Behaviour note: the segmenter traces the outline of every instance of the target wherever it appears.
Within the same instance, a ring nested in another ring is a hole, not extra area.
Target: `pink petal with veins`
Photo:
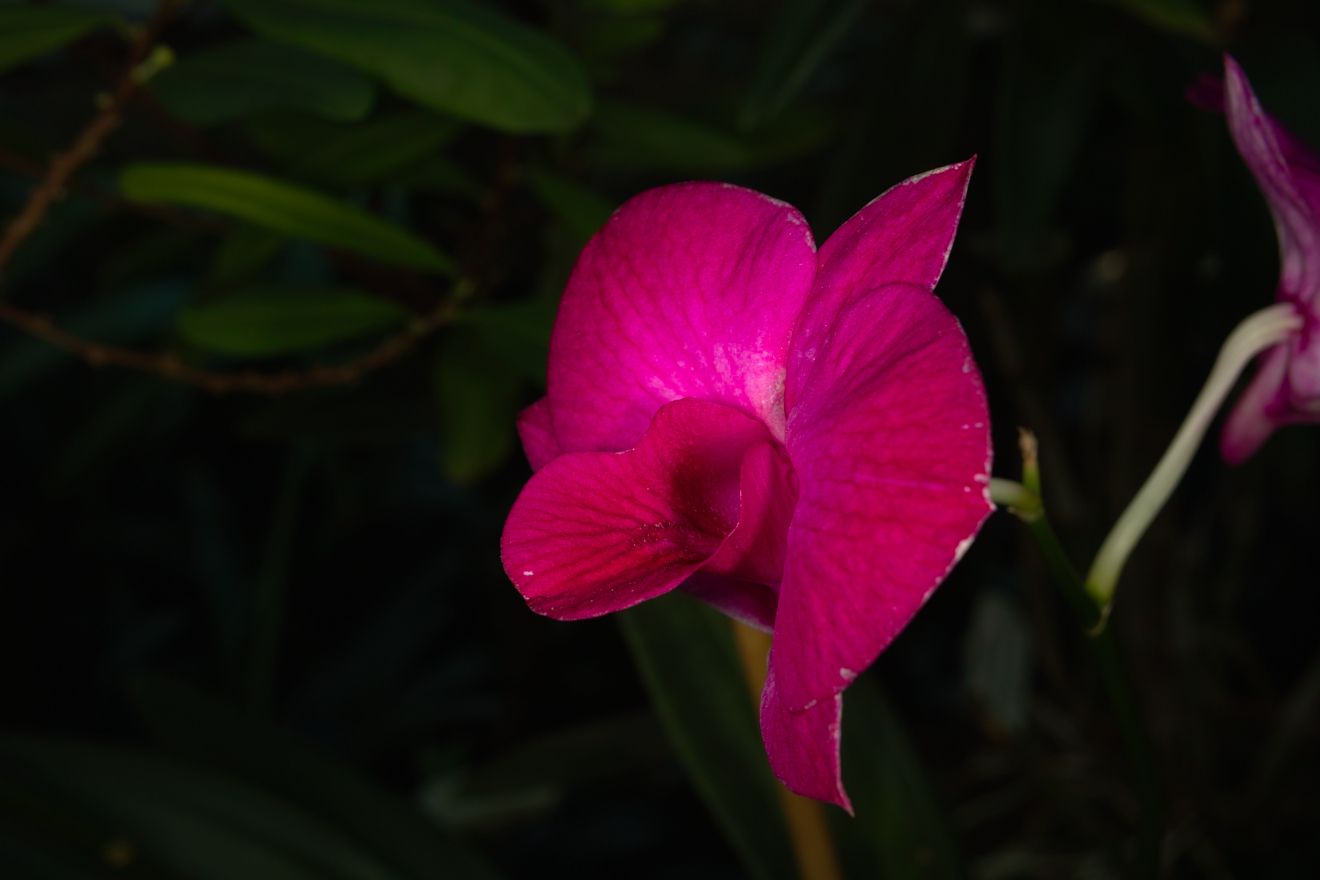
[[[816,249],[806,224],[796,209],[758,193],[726,184],[687,183],[650,190],[628,201],[586,246],[569,280],[551,339],[548,384],[555,433],[565,451],[612,451],[632,447],[662,404],[685,396],[730,404],[762,419],[778,437],[783,437],[783,381],[790,335],[815,273]]]
[[[554,429],[547,398],[543,398],[524,410],[517,419],[517,430],[532,470],[538,471],[561,452],[560,444],[554,434]]]
[[[748,450],[769,438],[763,423],[729,406],[685,398],[662,407],[636,447],[623,453],[569,453],[554,458],[530,479],[507,518],[501,544],[504,570],[535,612],[559,619],[582,619],[618,611],[675,588],[716,554],[738,521],[741,461]]]
[[[982,383],[961,327],[935,296],[918,286],[893,285],[857,295],[817,337],[818,349],[802,383],[797,406],[789,415],[787,447],[798,477],[799,500],[789,532],[784,576],[780,589],[772,665],[785,706],[795,711],[842,691],[904,627],[960,557],[992,509],[986,491],[990,470],[989,418]]]
[[[1225,423],[1219,440],[1222,457],[1230,464],[1240,464],[1250,457],[1281,424],[1270,412],[1277,409],[1281,389],[1286,379],[1288,356],[1286,346],[1280,345],[1269,350],[1261,357],[1258,372],[1236,403]]]
[[[801,711],[791,711],[783,700],[775,681],[772,649],[772,665],[761,697],[760,720],[763,739],[771,767],[776,776],[791,790],[800,795],[835,804],[852,814],[852,806],[842,782],[840,750],[841,743],[842,695],[830,696]]]
[[[786,407],[790,413],[809,374],[811,361],[820,347],[822,338],[845,305],[860,292],[898,282],[932,290],[945,267],[954,239],[975,160],[971,159],[909,178],[876,198],[843,224],[821,247],[818,277],[792,341],[792,354],[787,379]]]
[[[1312,414],[1320,404],[1320,329],[1316,328],[1320,306],[1320,159],[1265,112],[1237,61],[1225,55],[1224,102],[1229,131],[1239,151],[1266,198],[1275,222],[1280,251],[1279,298],[1300,304],[1307,314],[1308,329],[1288,345],[1290,352],[1285,376],[1289,410]]]
[[[776,612],[777,598],[775,591],[765,585],[750,582],[702,571],[698,571],[680,586],[683,591],[715,608],[725,614],[764,632],[772,631]]]
[[[783,574],[787,532],[798,498],[796,479],[792,466],[782,448],[772,442],[766,442],[748,450],[741,464],[740,487],[741,519],[720,550],[704,567],[705,571],[777,588]]]

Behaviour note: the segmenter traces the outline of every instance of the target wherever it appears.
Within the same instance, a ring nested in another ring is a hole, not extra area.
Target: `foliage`
[[[1272,300],[1277,259],[1267,212],[1217,117],[1189,105],[1183,93],[1230,48],[1268,104],[1301,138],[1320,145],[1320,12],[1303,0],[1162,0],[701,3],[694,0],[201,0],[158,7],[142,0],[5,0],[0,14],[0,394],[6,467],[0,486],[0,643],[5,670],[0,749],[0,876],[27,877],[793,876],[752,714],[722,620],[679,596],[635,611],[623,622],[552,623],[532,616],[499,571],[499,526],[527,472],[513,431],[516,412],[543,392],[546,347],[557,298],[580,246],[622,200],[648,186],[694,176],[729,179],[800,205],[821,238],[888,181],[979,154],[962,233],[940,293],[965,326],[989,383],[999,474],[1015,478],[1016,425],[1038,432],[1046,497],[1063,542],[1085,559],[1166,444],[1231,325]],[[1130,876],[1143,784],[1163,794],[1159,856],[1168,876],[1294,877],[1317,873],[1320,665],[1313,637],[1316,432],[1291,428],[1241,470],[1204,454],[1130,563],[1112,626],[1155,747],[1153,779],[1135,779],[1086,642],[1015,522],[995,518],[957,570],[849,698],[843,760],[859,818],[831,817],[848,877]],[[96,119],[105,122],[28,230],[11,225]]]

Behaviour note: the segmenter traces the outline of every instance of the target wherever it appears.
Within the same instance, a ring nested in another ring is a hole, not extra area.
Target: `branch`
[[[405,355],[451,319],[463,297],[461,293],[413,321],[405,331],[388,338],[358,358],[340,364],[271,372],[247,371],[213,371],[187,364],[174,353],[149,353],[95,342],[58,327],[50,317],[0,300],[0,320],[52,345],[76,355],[92,366],[112,365],[143,372],[219,394],[242,392],[276,395],[302,390],[349,384]],[[147,58],[178,0],[161,0],[154,16],[133,41],[128,64],[113,93],[102,101],[98,112],[64,152],[55,156],[24,206],[0,239],[0,271],[44,220],[53,204],[63,196],[75,173],[99,152],[106,138],[121,124],[125,107],[138,94],[150,64]]]
[[[52,160],[43,179],[33,191],[23,209],[8,226],[0,243],[0,268],[6,266],[15,252],[42,223],[53,204],[62,197],[73,174],[98,153],[107,136],[122,123],[123,110],[137,93],[141,85],[139,70],[168,20],[178,0],[161,0],[155,14],[133,41],[127,66],[113,93],[102,101],[100,109],[65,152],[56,155]]]
[[[450,321],[457,309],[457,302],[447,301],[431,312],[414,320],[405,331],[385,339],[373,349],[357,358],[340,364],[315,366],[304,370],[260,371],[214,371],[186,364],[174,353],[148,353],[95,342],[60,328],[47,316],[27,311],[6,302],[0,302],[0,319],[43,341],[74,354],[94,367],[113,365],[156,375],[169,380],[198,387],[213,394],[254,393],[274,396],[296,391],[350,384],[371,372],[397,360]]]

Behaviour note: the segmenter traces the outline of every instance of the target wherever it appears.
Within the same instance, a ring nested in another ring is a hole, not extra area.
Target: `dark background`
[[[688,178],[733,180],[800,206],[820,240],[861,205],[905,176],[978,154],[967,210],[940,294],[966,327],[990,390],[998,476],[1018,478],[1017,425],[1039,434],[1046,500],[1063,541],[1081,567],[1170,439],[1232,326],[1272,300],[1278,259],[1269,213],[1217,116],[1190,105],[1184,90],[1234,52],[1268,108],[1303,139],[1320,146],[1320,14],[1310,0],[958,0],[782,3],[613,0],[496,3],[516,63],[527,32],[557,41],[556,74],[583,98],[550,122],[523,122],[495,76],[487,100],[514,108],[496,122],[391,85],[379,62],[323,52],[348,84],[334,92],[300,50],[242,3],[194,1],[176,8],[160,37],[178,59],[127,106],[122,122],[4,269],[0,295],[86,337],[224,372],[344,362],[457,296],[449,324],[388,364],[336,387],[277,394],[214,394],[147,372],[89,365],[8,325],[0,329],[0,869],[4,877],[791,877],[761,757],[735,671],[722,667],[725,631],[681,598],[629,622],[554,623],[531,614],[500,571],[501,520],[529,472],[511,429],[515,412],[540,394],[552,307],[578,248],[614,206],[645,187]],[[1150,869],[1143,826],[1165,877],[1302,877],[1320,873],[1320,656],[1317,652],[1320,434],[1291,427],[1240,468],[1226,467],[1209,441],[1127,568],[1111,627],[1156,760],[1135,773],[1087,644],[1022,524],[999,513],[934,599],[853,691],[844,770],[860,809],[839,844],[853,877],[1129,877]],[[153,4],[108,2],[0,5],[103,9],[112,15],[0,70],[0,209],[9,219],[122,74],[134,32]],[[452,258],[453,274],[417,270],[168,198],[147,206],[117,176],[127,165],[167,160],[240,168],[315,190],[407,229]],[[284,72],[190,58],[259,33]],[[314,290],[350,289],[393,310],[318,314]],[[446,57],[399,44],[397,64],[444,64]],[[269,3],[335,17],[334,2]],[[252,331],[262,350],[234,349]]]

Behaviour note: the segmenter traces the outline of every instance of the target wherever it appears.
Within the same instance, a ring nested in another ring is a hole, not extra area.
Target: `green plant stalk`
[[[1170,445],[1149,477],[1121,515],[1104,541],[1086,577],[1085,590],[1103,611],[1101,624],[1107,615],[1123,567],[1135,546],[1179,483],[1217,411],[1242,371],[1258,354],[1283,340],[1302,326],[1302,318],[1291,303],[1279,303],[1254,313],[1239,324],[1227,338],[1203,387]]]
[[[1124,750],[1133,775],[1141,808],[1140,814],[1138,863],[1141,876],[1154,877],[1158,875],[1160,834],[1163,823],[1164,805],[1157,777],[1155,756],[1133,688],[1113,631],[1104,625],[1108,610],[1097,605],[1088,593],[1078,572],[1050,524],[1040,497],[1034,438],[1023,432],[1024,480],[1022,484],[1000,479],[992,480],[992,497],[999,506],[1009,507],[1027,525],[1080,628],[1088,635],[1087,641],[1118,727]]]
[[[305,449],[295,449],[286,468],[275,503],[267,540],[265,557],[255,582],[249,621],[250,633],[246,688],[247,703],[251,709],[260,712],[269,708],[278,662],[279,646],[283,630],[291,554],[306,480],[311,468],[312,455]]]

